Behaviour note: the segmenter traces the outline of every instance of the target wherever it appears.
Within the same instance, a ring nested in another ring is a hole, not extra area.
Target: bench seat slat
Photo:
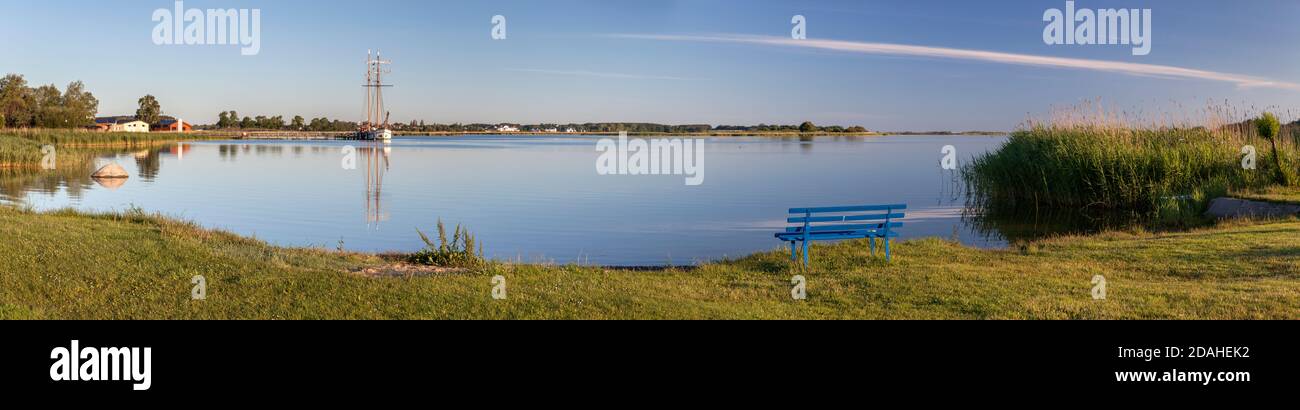
[[[849,231],[879,229],[884,229],[878,224],[847,224],[843,225],[816,225],[809,227],[809,232]],[[801,232],[803,228],[802,226],[796,227],[787,228],[787,231],[792,232]]]
[[[845,220],[845,216],[817,216],[813,217],[792,217],[787,219],[787,223],[799,223],[801,224],[806,222],[810,223],[827,222],[840,222]]]
[[[857,215],[844,216],[844,221],[866,221],[873,220],[896,219],[903,219],[906,215],[903,213],[891,213],[889,214],[879,214]]]
[[[811,240],[844,239],[853,239],[874,237],[878,238],[882,238],[886,236],[884,231],[842,231],[840,232],[818,232],[809,234]],[[774,236],[783,241],[800,241],[803,237],[803,233],[778,233]],[[895,231],[890,231],[887,236],[891,238],[899,237],[899,233]]]
[[[893,204],[891,205],[872,205],[852,206],[830,207],[793,208],[789,209],[789,214],[824,213],[857,212],[875,211],[902,210],[907,208],[907,204]]]
[[[882,223],[876,224],[857,224],[835,225],[814,225],[809,228],[809,232],[849,231],[864,230],[883,230],[886,224]],[[803,232],[803,226],[787,227],[785,232]],[[903,222],[892,222],[888,224],[889,228],[902,228]]]
[[[905,217],[905,213],[889,213],[887,214],[874,214],[856,215],[834,216],[793,217],[787,218],[787,223],[796,223],[801,224],[806,222],[811,223],[853,221],[865,221],[891,219],[901,219]]]

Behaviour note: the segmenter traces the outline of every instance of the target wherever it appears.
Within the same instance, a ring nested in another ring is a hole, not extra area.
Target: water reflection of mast
[[[382,208],[381,204],[383,177],[389,167],[389,154],[391,149],[380,142],[370,142],[368,147],[359,148],[365,153],[366,161],[366,220],[368,224],[374,223],[374,227],[378,228],[378,222],[388,221],[389,215]]]

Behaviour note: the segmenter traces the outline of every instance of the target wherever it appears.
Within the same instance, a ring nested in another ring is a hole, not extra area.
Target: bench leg
[[[891,259],[890,245],[890,241],[888,237],[887,236],[884,240],[885,254],[886,262],[889,262]]]
[[[795,241],[790,241],[790,260],[793,261],[797,260],[797,254],[796,245]]]
[[[875,237],[871,237],[869,238],[870,244],[870,248],[871,256],[874,256],[874,253],[876,248],[876,244]]]
[[[803,241],[803,251],[804,267],[807,268],[809,264],[809,254],[810,246],[808,241]]]

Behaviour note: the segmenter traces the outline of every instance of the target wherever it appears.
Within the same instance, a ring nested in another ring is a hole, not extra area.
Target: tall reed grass
[[[172,132],[131,133],[125,132],[103,132],[75,129],[36,129],[6,129],[0,130],[0,136],[17,138],[43,144],[49,144],[73,146],[117,146],[193,139],[199,137],[194,134],[180,134]]]
[[[29,168],[38,167],[44,155],[41,148],[49,144],[56,147],[60,162],[64,160],[65,154],[74,153],[78,154],[67,158],[77,160],[88,155],[80,155],[84,149],[99,148],[128,148],[153,145],[180,140],[203,138],[193,134],[157,133],[109,133],[80,130],[54,129],[0,129],[0,168]]]
[[[14,168],[25,165],[34,165],[38,164],[43,155],[41,151],[41,144],[32,141],[19,138],[11,137],[4,135],[0,135],[0,168]]]
[[[1091,104],[1053,113],[1049,121],[1030,121],[1011,134],[1008,141],[998,150],[979,157],[964,167],[963,175],[975,205],[985,208],[1013,209],[1082,208],[1159,213],[1177,219],[1183,214],[1199,212],[1207,201],[1234,189],[1262,188],[1272,185],[1275,168],[1269,143],[1257,135],[1252,122],[1242,119],[1228,123],[1233,116],[1245,117],[1230,109],[1205,109],[1200,119],[1162,117],[1156,120],[1137,121],[1134,114],[1101,110]],[[1283,173],[1297,174],[1297,126],[1291,125],[1283,130],[1277,142]],[[1255,147],[1255,169],[1245,169],[1243,147]]]

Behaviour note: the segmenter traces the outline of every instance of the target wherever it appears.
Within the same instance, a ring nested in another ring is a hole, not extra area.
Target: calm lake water
[[[909,204],[902,238],[940,236],[987,248],[1006,245],[998,233],[973,227],[961,217],[965,200],[958,174],[940,168],[941,148],[953,145],[961,162],[1000,146],[1006,137],[940,136],[777,138],[706,138],[702,185],[687,186],[683,175],[597,175],[597,137],[505,136],[398,138],[386,146],[353,141],[213,141],[107,155],[95,165],[117,162],[132,175],[122,185],[96,183],[87,176],[94,169],[53,171],[36,175],[0,177],[0,202],[24,204],[39,210],[66,208],[99,211],[121,211],[135,207],[288,246],[342,247],[359,251],[414,251],[422,246],[415,228],[434,233],[436,220],[468,226],[492,259],[611,265],[686,265],[780,247],[771,234],[782,228],[789,207],[892,203]],[[349,145],[355,147],[355,169],[344,168]]]

